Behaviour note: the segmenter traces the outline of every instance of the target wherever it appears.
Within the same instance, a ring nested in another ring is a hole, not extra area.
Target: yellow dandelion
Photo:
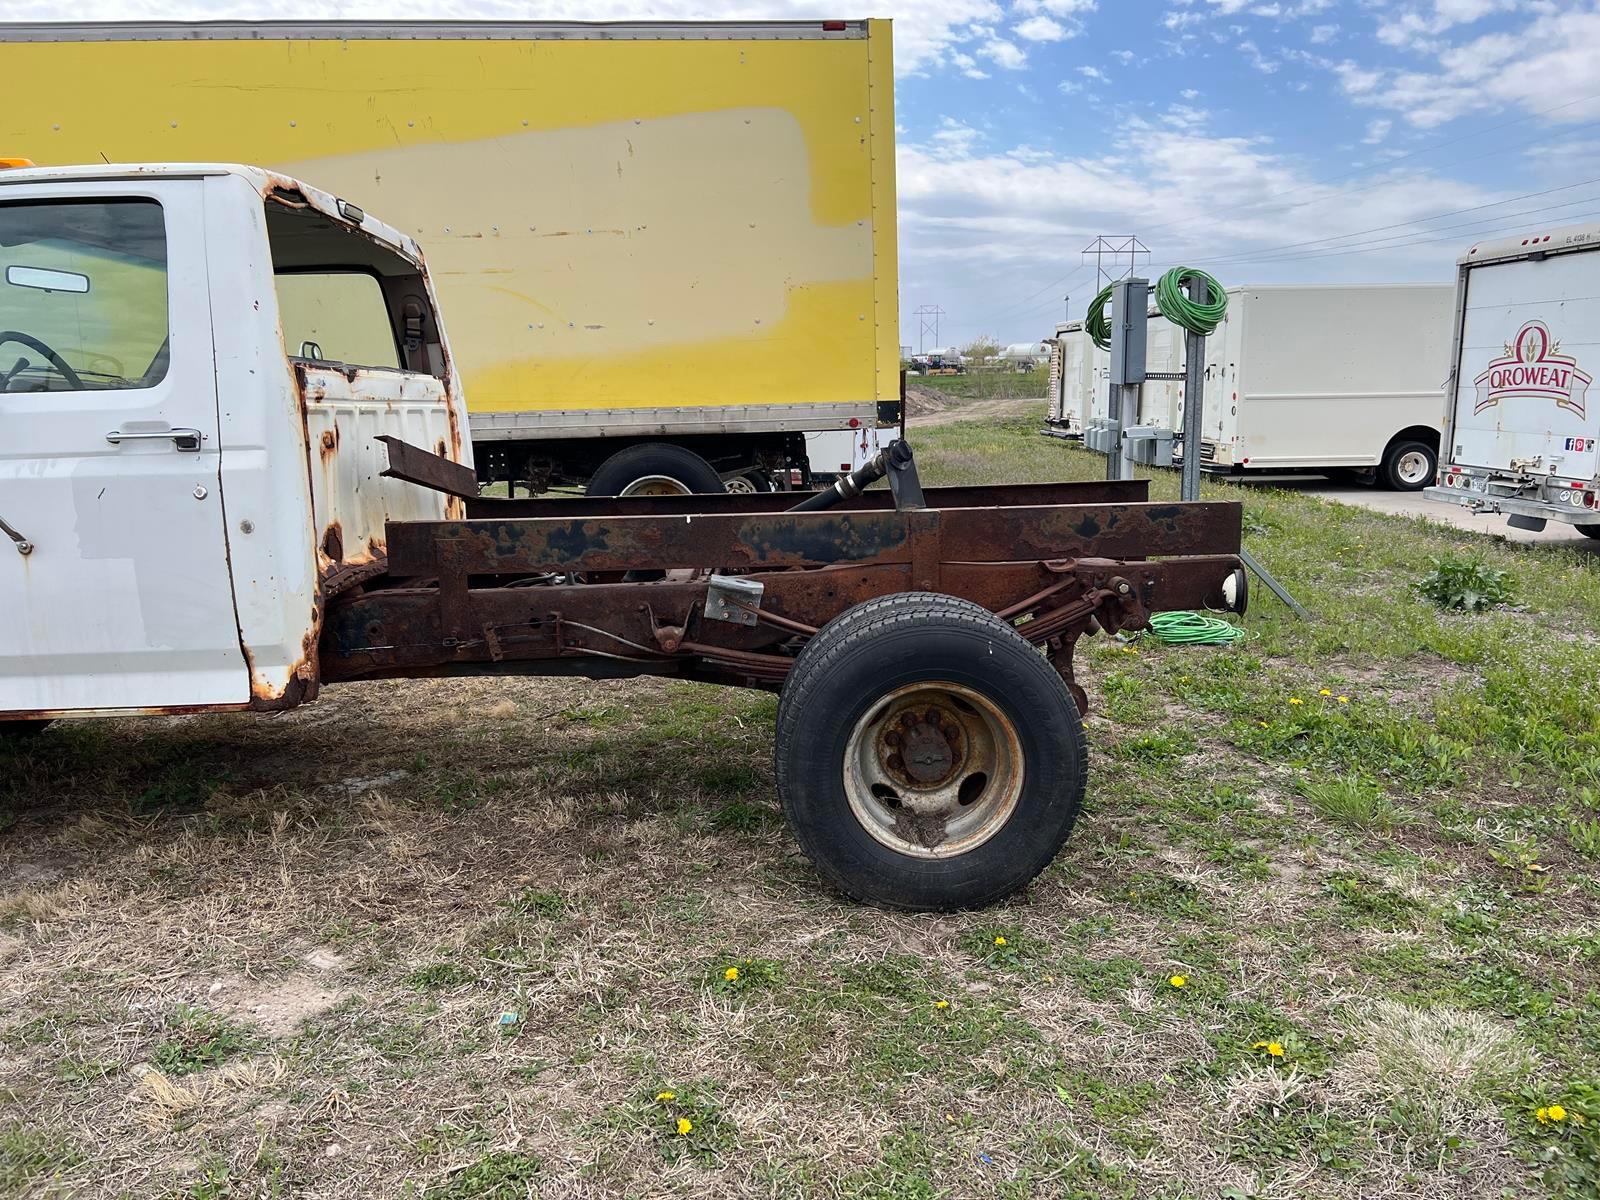
[[[1007,938],[1002,935],[997,935],[994,939],[994,945],[998,947],[1003,947],[1009,944]]]
[[[1284,1056],[1284,1049],[1281,1043],[1274,1041],[1258,1041],[1253,1044],[1252,1049],[1265,1051],[1271,1057],[1280,1058]]]
[[[1287,703],[1292,706],[1298,706],[1304,703],[1302,699],[1298,697],[1290,697]]]
[[[1563,1121],[1567,1118],[1567,1113],[1563,1106],[1559,1104],[1555,1104],[1548,1107],[1547,1112],[1550,1121],[1558,1123]]]
[[[657,1102],[669,1102],[676,1099],[675,1093],[671,1091],[663,1091],[658,1093],[655,1098]]]
[[[1338,704],[1349,704],[1349,697],[1342,694],[1336,697]]]
[[[1269,728],[1268,722],[1262,720],[1258,720],[1257,725],[1262,728]]]
[[[693,1124],[691,1120],[685,1117],[681,1117],[677,1119],[676,1128],[679,1136],[687,1136],[693,1129]]]
[[[1525,866],[1527,871],[1535,873],[1541,873],[1545,872],[1549,869],[1536,861]]]
[[[1180,676],[1178,681],[1181,683],[1186,683],[1190,682],[1190,677],[1186,675]]]
[[[934,1007],[937,1009],[942,1010],[946,1009],[950,1006],[950,1002],[946,999],[941,999],[936,1001]]]
[[[1333,694],[1330,689],[1324,688],[1319,690],[1319,695],[1325,697],[1331,696]]]
[[[1131,646],[1125,646],[1122,648],[1124,653],[1133,654],[1138,654],[1138,648]]]
[[[1182,974],[1175,974],[1170,977],[1168,981],[1170,986],[1176,989],[1180,989],[1186,986],[1188,982],[1187,976]]]
[[[722,975],[726,981],[731,983],[737,981],[740,973],[738,967],[734,966],[729,966]]]

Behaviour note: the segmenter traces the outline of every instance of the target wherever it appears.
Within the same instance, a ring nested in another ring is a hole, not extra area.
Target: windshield
[[[161,206],[154,201],[134,199],[0,203],[0,392],[36,392],[147,388],[159,383],[168,369],[168,326],[166,240]]]

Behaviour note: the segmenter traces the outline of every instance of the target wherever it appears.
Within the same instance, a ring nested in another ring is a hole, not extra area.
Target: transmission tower
[[[1092,257],[1096,270],[1096,291],[1133,274],[1138,267],[1141,256],[1147,262],[1151,253],[1135,235],[1101,235],[1081,251],[1086,264]]]
[[[941,348],[939,340],[939,321],[945,314],[944,310],[937,305],[921,305],[913,313],[919,320],[919,329],[918,350],[919,354],[925,352],[925,343],[930,331],[937,350]]]

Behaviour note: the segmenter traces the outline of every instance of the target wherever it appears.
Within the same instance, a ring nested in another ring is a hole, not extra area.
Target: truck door
[[[200,180],[152,179],[147,181],[22,183],[0,186],[0,521],[0,716],[195,706],[238,706],[249,701],[249,685],[234,610],[219,488],[220,452]]]
[[[1600,427],[1600,395],[1590,396],[1591,383],[1600,366],[1600,299],[1595,296],[1600,254],[1576,251],[1543,259],[1493,263],[1471,269],[1467,275],[1455,404],[1454,463],[1588,480],[1595,475]]]

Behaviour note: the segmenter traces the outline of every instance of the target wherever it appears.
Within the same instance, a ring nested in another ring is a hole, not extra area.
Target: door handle
[[[154,431],[131,431],[125,432],[114,430],[105,435],[106,441],[114,445],[129,440],[172,440],[179,451],[190,452],[198,452],[206,435],[194,428],[173,428],[173,429]]]

